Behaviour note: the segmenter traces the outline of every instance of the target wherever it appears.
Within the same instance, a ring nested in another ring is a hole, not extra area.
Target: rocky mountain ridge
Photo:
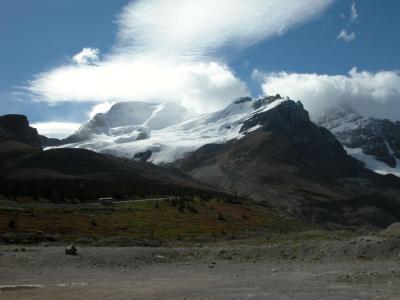
[[[370,117],[364,117],[359,114],[349,107],[342,107],[327,112],[317,123],[331,131],[346,149],[349,154],[362,161],[371,169],[379,173],[385,174],[390,173],[400,175],[400,121],[395,122],[385,119],[378,119]]]
[[[241,138],[232,140],[223,144],[207,144],[174,163],[197,180],[216,185],[224,191],[246,197],[285,212],[290,215],[321,224],[339,224],[347,226],[364,224],[387,225],[400,218],[400,179],[393,175],[381,176],[365,168],[362,163],[348,155],[341,144],[328,130],[313,123],[301,103],[289,100],[281,102],[275,102],[276,106],[255,113],[244,121],[240,131],[247,133]]]
[[[26,144],[35,148],[41,149],[41,142],[38,133],[36,129],[29,126],[29,122],[26,116],[14,114],[0,116],[0,142],[12,141],[19,142]]]

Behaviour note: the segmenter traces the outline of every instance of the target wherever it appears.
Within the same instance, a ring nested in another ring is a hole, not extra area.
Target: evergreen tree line
[[[112,197],[115,199],[122,199],[153,196],[163,196],[188,197],[199,196],[203,198],[218,197],[222,198],[227,196],[224,194],[210,191],[164,184],[152,181],[140,180],[112,180],[100,178],[17,178],[0,178],[0,194],[8,198],[23,197],[31,197],[37,200],[42,199],[49,200],[56,203],[74,201],[84,202],[93,201],[103,197]]]

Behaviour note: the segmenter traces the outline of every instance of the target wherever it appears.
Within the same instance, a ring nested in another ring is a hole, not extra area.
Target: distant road
[[[114,201],[110,202],[110,204],[130,203],[139,202],[146,202],[161,201],[170,199],[166,197],[165,197],[164,198],[160,198],[142,199],[134,199],[130,200]],[[95,205],[99,205],[104,203],[100,202],[92,202],[87,204]]]

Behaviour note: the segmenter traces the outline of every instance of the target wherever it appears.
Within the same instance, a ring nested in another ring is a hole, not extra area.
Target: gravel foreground
[[[0,246],[0,299],[196,299],[400,299],[400,249],[398,240],[386,240],[366,237],[350,241],[336,241],[279,245],[212,247],[174,248],[156,248],[78,247],[78,255],[64,255],[65,247],[57,246]]]

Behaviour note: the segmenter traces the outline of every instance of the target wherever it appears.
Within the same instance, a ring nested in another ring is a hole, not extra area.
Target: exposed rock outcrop
[[[35,148],[41,148],[41,144],[40,139],[38,133],[36,129],[29,126],[29,122],[26,116],[22,115],[15,115],[11,114],[9,115],[0,116],[0,142],[13,141],[20,142],[26,144]]]

